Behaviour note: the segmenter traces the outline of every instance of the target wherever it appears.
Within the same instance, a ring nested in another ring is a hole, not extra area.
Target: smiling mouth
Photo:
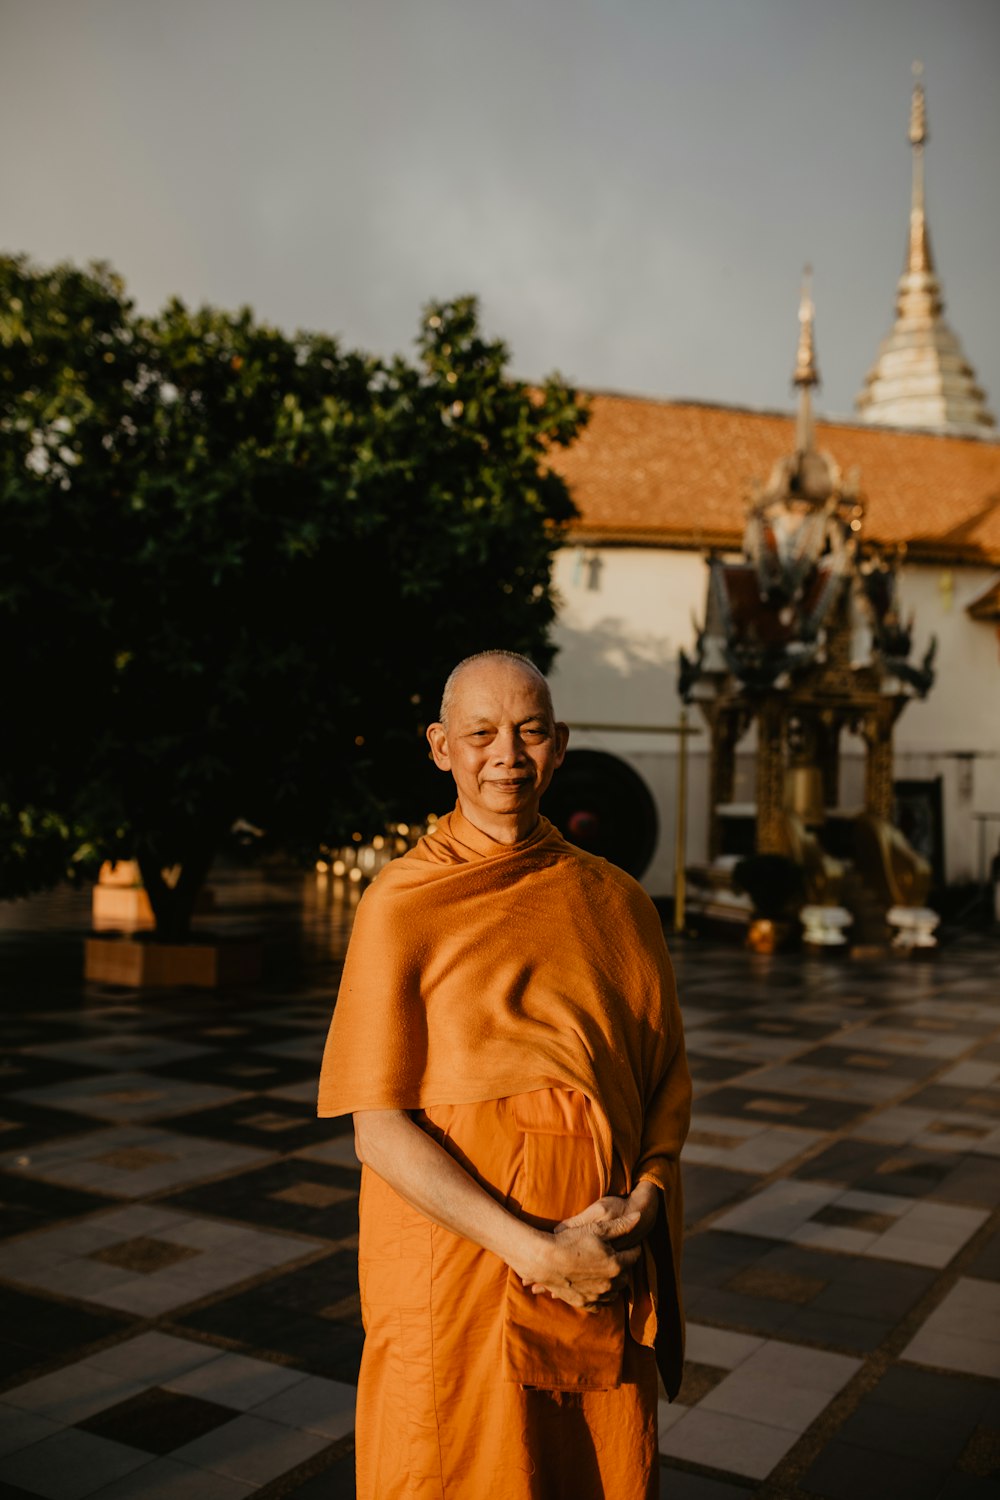
[[[495,779],[488,783],[501,789],[512,790],[531,785],[530,778],[520,778],[518,779]]]

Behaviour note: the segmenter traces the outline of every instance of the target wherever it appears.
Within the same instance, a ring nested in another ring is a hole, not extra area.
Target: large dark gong
[[[658,822],[655,804],[642,778],[623,760],[606,752],[587,749],[570,750],[543,800],[541,810],[571,842],[620,866],[636,878],[643,874],[653,857],[658,837]]]

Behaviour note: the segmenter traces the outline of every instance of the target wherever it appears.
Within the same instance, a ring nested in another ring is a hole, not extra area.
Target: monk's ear
[[[567,750],[569,738],[569,727],[565,722],[557,721],[554,726],[556,750],[556,768],[562,764]]]
[[[451,762],[447,744],[447,735],[444,725],[440,723],[435,723],[428,726],[426,733],[430,748],[432,758],[436,766],[443,771],[451,771]]]

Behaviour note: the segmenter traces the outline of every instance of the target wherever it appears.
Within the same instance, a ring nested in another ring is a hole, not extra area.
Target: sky
[[[190,304],[247,305],[280,327],[323,330],[378,355],[409,351],[426,301],[476,292],[487,332],[509,342],[514,372],[532,380],[556,369],[585,388],[788,410],[802,264],[813,263],[821,411],[846,417],[890,322],[906,239],[910,176],[907,134],[912,60],[924,63],[931,140],[926,152],[929,223],[949,320],[1000,416],[1000,8],[995,0],[151,0],[0,0],[0,251],[25,252],[38,262],[110,260],[144,311],[177,294]]]

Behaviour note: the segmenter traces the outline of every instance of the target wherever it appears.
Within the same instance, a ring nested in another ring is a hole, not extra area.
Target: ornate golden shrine
[[[893,905],[920,905],[929,884],[929,869],[893,826],[893,727],[909,700],[927,694],[933,680],[934,641],[919,665],[911,664],[912,624],[901,619],[898,592],[899,549],[890,553],[864,543],[864,505],[856,472],[843,477],[833,457],[815,449],[812,392],[817,383],[812,304],[807,283],[800,304],[800,334],[794,381],[800,392],[795,451],[777,462],[765,487],[758,487],[749,502],[741,558],[710,557],[705,621],[693,659],[681,654],[680,690],[685,701],[697,703],[710,728],[710,858],[724,854],[724,812],[733,804],[737,747],[754,724],[756,728],[754,847],[758,853],[788,855],[803,869],[808,901],[834,905],[839,898],[845,867],[823,847],[830,818],[840,814],[840,740],[845,729],[861,737],[865,747],[864,807],[851,830],[850,858],[883,912]]]

